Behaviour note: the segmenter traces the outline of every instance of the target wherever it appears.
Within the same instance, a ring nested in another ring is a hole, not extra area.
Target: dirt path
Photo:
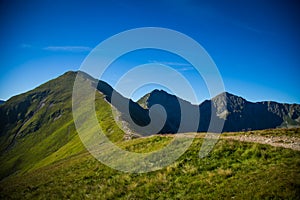
[[[240,135],[236,136],[221,136],[222,139],[230,139],[247,142],[253,142],[262,144],[266,144],[274,146],[279,147],[289,148],[295,150],[300,151],[300,138],[296,137],[282,136],[267,136],[249,135]]]
[[[258,135],[222,135],[221,134],[220,139],[228,139],[235,140],[243,142],[251,142],[255,143],[266,144],[277,147],[282,147],[292,149],[298,151],[300,151],[300,137],[290,136],[274,136],[268,135],[264,136]],[[198,133],[195,138],[204,138],[206,137],[206,133]],[[179,136],[186,137],[195,137],[193,134],[189,136],[188,134],[179,134]],[[174,134],[163,134],[160,136],[166,137],[166,136],[170,137],[174,137]]]

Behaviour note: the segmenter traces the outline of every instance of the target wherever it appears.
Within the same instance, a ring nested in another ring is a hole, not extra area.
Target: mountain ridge
[[[240,96],[235,95],[228,92],[224,92],[208,100],[206,100],[199,104],[195,105],[178,97],[178,100],[191,107],[199,106],[200,115],[204,116],[205,120],[200,121],[198,131],[207,131],[209,125],[206,121],[212,117],[217,117],[224,120],[224,127],[222,131],[223,132],[249,130],[258,130],[271,128],[300,126],[300,105],[298,104],[279,103],[272,101],[251,102]],[[142,106],[149,109],[153,104],[167,104],[169,103],[164,99],[177,97],[162,90],[155,90],[141,97],[137,102]],[[212,116],[212,110],[215,110],[217,116]],[[157,100],[158,93],[160,93],[161,99]],[[172,102],[168,104],[176,104],[176,103]]]
[[[224,104],[228,94],[218,96],[212,100],[207,100],[196,106],[164,91],[157,90],[143,100],[146,107],[142,107],[137,103],[124,97],[103,81],[99,81],[84,73],[78,72],[67,72],[62,75],[45,83],[30,91],[13,97],[0,106],[0,161],[0,179],[14,173],[19,173],[49,164],[58,159],[62,159],[70,155],[84,151],[84,147],[76,131],[72,113],[72,95],[75,78],[79,74],[80,81],[87,81],[100,92],[95,92],[95,101],[96,115],[103,130],[109,139],[114,142],[122,141],[134,137],[155,134],[152,128],[144,129],[146,125],[150,123],[150,107],[158,103],[165,107],[167,115],[166,123],[158,133],[177,133],[180,123],[180,110],[179,103],[192,112],[199,111],[200,117],[198,129],[191,129],[187,126],[181,131],[185,132],[194,131],[207,131],[212,117],[224,123],[223,132],[229,130],[238,131],[247,130],[251,124],[256,126],[250,129],[258,128],[262,129],[275,127],[283,125],[287,127],[292,124],[299,125],[300,104],[281,104],[272,102],[252,103],[233,95],[229,96],[234,103],[227,108]],[[158,118],[162,116],[159,110],[155,110],[152,117]],[[117,119],[112,113],[118,113]],[[263,121],[256,115],[262,115]],[[129,113],[127,108],[123,105],[129,105]],[[141,126],[135,126],[135,122]]]
[[[258,129],[282,127],[292,125],[300,125],[300,108],[299,104],[278,103],[274,101],[251,102],[242,97],[232,94],[228,92],[224,92],[208,100],[206,100],[199,104],[193,104],[175,95],[172,95],[163,90],[158,90],[156,89],[145,95],[135,102],[130,99],[126,98],[116,91],[106,82],[97,80],[83,72],[68,71],[57,78],[49,81],[28,92],[11,97],[6,103],[1,105],[0,108],[6,107],[12,103],[10,102],[19,102],[18,107],[26,106],[26,101],[19,101],[23,98],[30,98],[30,94],[44,87],[48,87],[48,89],[38,93],[36,96],[41,96],[41,98],[49,92],[51,87],[51,81],[56,80],[63,79],[72,75],[72,80],[69,80],[69,84],[72,85],[72,81],[79,72],[86,79],[92,80],[97,90],[104,94],[106,100],[115,107],[122,113],[125,113],[125,103],[129,101],[130,113],[122,116],[125,121],[132,121],[128,118],[132,118],[134,122],[141,126],[145,126],[150,122],[149,113],[149,108],[156,103],[169,107],[167,114],[172,115],[178,115],[180,112],[180,104],[191,109],[199,109],[202,117],[202,122],[200,118],[199,126],[203,126],[196,131],[207,131],[209,118],[212,116],[212,109],[215,109],[215,113],[218,118],[225,120],[225,128],[221,131],[240,131],[244,129]],[[277,123],[269,126],[254,126],[246,127],[246,124],[235,128],[231,124],[234,122],[226,123],[229,120],[238,120],[238,114],[242,115],[246,115],[246,118],[250,118],[249,112],[257,112],[258,115],[261,111],[265,117],[270,113],[274,114],[282,119],[274,118]],[[166,125],[162,131],[166,133],[169,132],[174,133],[177,131],[180,120],[176,117],[170,117],[171,123],[167,120]],[[5,120],[0,123],[0,135],[4,125],[7,121]],[[111,102],[111,97],[113,93],[116,94],[115,102]],[[19,118],[26,117],[24,112],[20,114]],[[9,120],[17,120],[16,116],[12,116]],[[70,87],[68,96],[73,89]],[[59,116],[59,110],[55,115]],[[32,112],[27,114],[31,115],[35,113]],[[44,103],[40,102],[40,107]],[[36,101],[41,101],[40,99],[36,99]],[[133,126],[128,125],[132,128]]]
[[[107,102],[116,108],[121,114],[121,120],[129,122],[133,122],[143,127],[150,123],[149,112],[150,107],[156,104],[160,104],[164,107],[167,107],[166,111],[169,117],[160,133],[177,133],[180,122],[180,105],[192,110],[199,109],[200,115],[199,127],[197,131],[208,131],[209,120],[212,116],[224,121],[224,128],[221,132],[232,131],[251,130],[282,127],[300,126],[300,105],[296,104],[278,103],[273,101],[251,102],[239,96],[226,92],[220,94],[214,97],[210,100],[206,100],[198,105],[195,105],[174,95],[172,95],[163,90],[154,90],[142,97],[136,102],[126,98],[116,91],[106,82],[97,80],[85,73],[80,72],[84,79],[91,80],[92,84],[103,94]],[[51,98],[48,107],[54,106],[56,102],[55,98],[60,95],[63,97],[58,103],[62,104],[66,101],[71,101],[73,83],[76,76],[79,72],[69,71],[55,79],[49,81],[28,92],[14,96],[5,102],[5,104],[0,105],[0,135],[4,134],[5,130],[15,132],[25,131],[24,134],[38,130],[40,125],[44,123],[41,120],[44,114],[40,112],[40,118],[33,123],[29,123],[32,117],[41,109],[45,106],[45,98]],[[56,120],[63,115],[64,109],[59,108],[50,115],[47,120]],[[69,85],[64,87],[68,89],[58,90],[59,85]],[[130,123],[128,124],[129,129],[133,129],[137,127]],[[125,105],[129,101],[129,114]],[[115,98],[113,103],[111,99],[113,92]],[[71,113],[72,107],[68,106],[67,110]],[[140,132],[144,129],[138,129],[133,132]],[[33,109],[27,109],[32,105],[36,107]],[[24,129],[24,125],[20,126],[23,122],[26,126]],[[156,116],[160,116],[160,113],[156,113]],[[254,119],[264,119],[259,121]],[[151,129],[147,134],[151,134]],[[8,126],[13,123],[14,125]]]

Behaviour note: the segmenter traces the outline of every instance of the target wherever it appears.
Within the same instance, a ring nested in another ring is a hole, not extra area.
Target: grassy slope
[[[14,124],[9,124],[6,133],[0,137],[0,161],[0,179],[12,174],[23,173],[39,167],[47,165],[55,161],[83,151],[84,148],[75,130],[75,126],[73,121],[72,114],[71,100],[74,80],[76,75],[74,72],[68,72],[62,76],[46,83],[33,90],[21,95],[19,95],[8,101],[5,106],[12,109],[21,102],[30,102],[24,118],[29,119],[26,121],[19,121]],[[110,106],[104,99],[102,94],[96,92],[96,114],[102,127],[112,141],[117,141],[122,140],[124,134],[114,121]],[[14,135],[17,135],[13,144],[8,150],[4,150],[12,141]],[[31,117],[26,117],[31,111],[35,114]],[[37,94],[43,94],[37,98]]]
[[[54,81],[48,82],[33,90],[21,95],[14,97],[4,105],[12,109],[20,102],[30,102],[30,105],[27,109],[26,116],[31,112],[35,112],[32,117],[25,117],[29,119],[25,122],[18,121],[17,124],[12,124],[9,126],[16,126],[19,131],[9,128],[6,133],[1,139],[1,149],[8,146],[14,135],[18,136],[14,139],[14,144],[7,150],[3,151],[0,157],[1,161],[0,167],[0,176],[2,177],[12,173],[23,171],[29,168],[38,161],[46,157],[57,150],[64,145],[75,136],[75,126],[71,123],[72,119],[70,114],[71,112],[71,100],[69,97],[72,91],[71,87],[65,87],[71,84],[74,76],[70,74],[65,74],[64,79],[59,78]],[[45,94],[45,90],[49,94],[36,98],[36,94]],[[62,113],[60,118],[55,120],[55,117],[59,116],[58,112]],[[40,106],[42,101],[45,106]],[[8,136],[10,138],[4,138]]]
[[[86,198],[113,199],[117,198],[130,199],[146,199],[169,198],[174,199],[178,198],[185,199],[251,199],[255,198],[262,199],[271,198],[298,199],[300,194],[300,152],[287,149],[252,143],[245,143],[228,140],[219,140],[210,156],[199,160],[198,153],[203,139],[197,137],[187,152],[178,159],[175,163],[168,167],[154,172],[143,174],[132,174],[119,172],[103,165],[92,157],[87,151],[73,155],[46,166],[21,175],[9,177],[0,182],[0,188],[1,198],[23,198],[27,199],[36,198],[66,198],[79,199]],[[146,152],[161,148],[170,141],[172,137],[155,136],[146,138],[136,139],[119,143],[120,147],[136,152]]]

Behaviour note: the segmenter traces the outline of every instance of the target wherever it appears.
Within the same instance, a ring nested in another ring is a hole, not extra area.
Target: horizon
[[[129,96],[125,96],[122,94],[117,90],[115,91],[121,94],[123,96],[136,102],[146,95],[156,90],[164,92],[170,95],[176,96],[177,97],[192,104],[193,105],[197,105],[195,106],[202,104],[204,101],[211,100],[216,97],[223,94],[224,93],[238,97],[242,98],[248,102],[252,103],[271,102],[279,103],[284,104],[300,104],[298,103],[292,103],[280,102],[272,100],[257,101],[253,101],[249,100],[242,96],[238,94],[236,94],[226,91],[220,93],[208,99],[204,99],[203,101],[196,103],[189,101],[189,100],[175,94],[167,88],[163,87],[155,87],[157,88],[150,87],[151,89],[146,93],[142,96],[138,96],[138,98],[136,99],[130,98]],[[17,94],[13,96],[6,100],[4,100],[0,99],[0,101],[6,102],[7,101],[16,96],[24,94],[30,91],[34,90],[41,85],[48,82],[49,81],[55,80],[57,78],[64,75],[69,72],[76,73],[80,71],[81,72],[85,73],[85,72],[78,70],[78,71],[74,71],[70,70],[71,71],[67,71],[62,74],[58,75],[58,76],[40,84],[32,89],[29,90],[22,93]],[[105,81],[104,82],[106,83],[110,86],[115,90],[115,88],[111,85]],[[99,81],[103,81],[104,80],[95,79]],[[93,78],[96,78],[94,77],[90,76]]]
[[[83,1],[70,2],[66,1],[29,1],[25,2],[14,0],[1,2],[1,28],[3,32],[1,41],[0,99],[5,101],[14,96],[29,91],[50,80],[68,71],[78,71],[85,58],[97,44],[118,33],[129,29],[141,27],[164,27],[181,32],[191,37],[203,46],[216,64],[223,79],[226,92],[242,97],[250,102],[273,101],[281,103],[300,104],[300,96],[299,89],[300,81],[298,77],[300,60],[298,56],[300,38],[298,4],[293,1],[268,1],[264,2],[256,1],[234,1],[230,3],[225,3],[218,1],[207,2],[177,1],[170,3],[165,1],[143,2],[136,2],[128,0],[120,2],[107,2],[89,1],[90,5]],[[149,50],[131,52],[117,59],[100,79],[114,87],[122,75],[134,67],[146,63],[161,63],[169,66],[188,78],[197,94],[197,104],[211,98],[202,77],[195,72],[192,65],[183,59],[170,53],[151,49]],[[168,89],[154,84],[145,86],[137,90],[131,98],[136,99],[155,89]]]

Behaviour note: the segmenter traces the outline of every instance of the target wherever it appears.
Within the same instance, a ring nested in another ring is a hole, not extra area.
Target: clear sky
[[[173,29],[181,32],[193,38],[203,46],[214,60],[223,78],[226,91],[243,97],[251,101],[271,100],[280,102],[295,103],[300,103],[300,66],[300,28],[299,3],[295,1],[256,1],[234,0],[228,1],[160,0],[130,1],[126,0],[114,1],[75,1],[11,0],[1,1],[0,12],[0,59],[0,99],[6,100],[14,95],[27,91],[70,70],[78,70],[82,62],[91,50],[102,41],[115,34],[129,29],[143,27],[161,27]],[[121,74],[129,70],[131,65],[141,64],[145,62],[159,62],[170,65],[183,73],[188,77],[195,79],[193,70],[183,61],[168,54],[155,51],[148,51],[125,56],[118,61],[119,65],[106,74],[104,80],[113,85]],[[194,88],[199,91],[199,102],[207,98],[207,92],[203,91],[203,82],[194,80]],[[152,89],[152,87],[147,87],[138,91],[135,98]]]

